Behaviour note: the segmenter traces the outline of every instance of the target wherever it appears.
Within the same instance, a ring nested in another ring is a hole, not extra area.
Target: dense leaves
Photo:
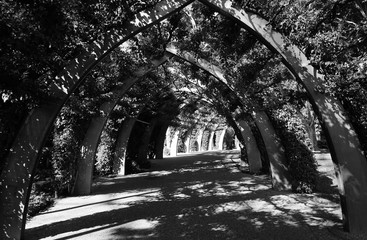
[[[302,122],[303,116],[297,113],[296,109],[290,105],[284,105],[283,107],[272,111],[270,115],[278,135],[281,139],[284,147],[287,159],[287,166],[292,178],[292,190],[299,193],[311,193],[315,190],[318,177],[317,166],[312,152],[310,148],[308,132]]]

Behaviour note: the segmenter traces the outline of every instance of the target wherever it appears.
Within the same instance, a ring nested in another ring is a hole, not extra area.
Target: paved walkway
[[[238,152],[232,151],[223,151],[187,155],[161,160],[153,160],[153,167],[150,172],[114,178],[106,178],[98,180],[93,187],[93,195],[60,199],[48,211],[37,216],[27,223],[26,239],[171,239],[319,239],[355,239],[341,231],[341,212],[336,195],[328,194],[300,195],[272,190],[269,179],[264,176],[255,176],[244,173],[239,167]]]

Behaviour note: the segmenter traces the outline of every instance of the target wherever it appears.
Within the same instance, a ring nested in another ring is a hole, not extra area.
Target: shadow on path
[[[340,208],[336,195],[328,194],[315,194],[301,195],[271,190],[269,177],[245,174],[238,169],[239,162],[236,151],[222,151],[180,156],[161,160],[153,160],[153,167],[149,172],[113,178],[101,178],[94,184],[93,195],[61,199],[48,211],[35,217],[27,224],[26,239],[40,239],[44,238],[55,239],[351,239],[349,235],[341,231]]]

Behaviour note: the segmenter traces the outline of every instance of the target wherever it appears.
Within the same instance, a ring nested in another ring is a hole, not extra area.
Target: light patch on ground
[[[27,222],[27,228],[33,228],[44,225],[45,221],[49,224],[65,221],[98,213],[112,211],[116,209],[122,209],[130,207],[131,202],[145,201],[154,199],[161,194],[159,188],[154,188],[150,189],[146,189],[142,192],[136,191],[129,191],[117,194],[110,194],[96,195],[77,197],[71,197],[57,200],[54,206],[47,210],[47,211],[36,216]]]
[[[177,199],[188,199],[192,196],[186,194],[180,193],[176,194],[174,194],[173,197]]]
[[[137,220],[120,225],[119,229],[134,230],[149,230],[153,229],[157,226],[159,225],[159,221],[155,220],[140,219],[138,220]]]
[[[66,233],[56,235],[51,237],[41,238],[43,240],[49,240],[66,239],[76,239],[76,236],[80,236],[86,233],[93,232],[95,232],[99,230],[108,228],[115,225],[115,223],[113,223],[111,224],[101,225],[89,228],[85,228],[77,231],[66,232]]]
[[[244,211],[252,208],[244,202],[232,202],[230,203],[223,204],[215,208],[217,209],[214,210],[214,214],[220,214],[226,212],[237,212]]]
[[[213,231],[219,231],[224,232],[228,231],[228,230],[227,226],[218,224],[210,224],[213,225],[211,229]]]

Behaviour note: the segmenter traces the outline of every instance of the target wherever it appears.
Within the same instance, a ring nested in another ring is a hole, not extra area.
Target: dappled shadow
[[[200,153],[196,155],[180,155],[179,157],[153,161],[153,171],[122,177],[101,179],[94,186],[94,195],[62,199],[47,212],[34,218],[27,226],[26,239],[39,239],[47,237],[54,239],[84,238],[103,239],[128,239],[132,238],[151,239],[303,239],[318,239],[319,234],[327,239],[339,239],[333,235],[341,235],[341,215],[337,196],[328,194],[302,195],[272,190],[270,179],[265,176],[254,176],[243,173],[235,167],[240,160],[233,157],[237,152],[218,152]]]
[[[258,40],[268,47],[271,51],[282,56],[282,61],[285,65],[293,74],[298,82],[304,86],[309,96],[313,109],[319,118],[334,162],[336,166],[336,172],[339,184],[339,190],[342,200],[342,206],[345,224],[345,229],[349,229],[352,232],[362,232],[366,233],[367,225],[367,191],[367,162],[359,143],[357,135],[353,129],[342,105],[338,100],[326,93],[323,83],[323,78],[311,64],[303,52],[296,46],[288,43],[287,39],[281,34],[274,30],[270,23],[256,14],[246,12],[232,5],[231,1],[221,0],[199,0],[204,4],[216,10],[225,16],[234,20],[244,28],[256,36]]]

